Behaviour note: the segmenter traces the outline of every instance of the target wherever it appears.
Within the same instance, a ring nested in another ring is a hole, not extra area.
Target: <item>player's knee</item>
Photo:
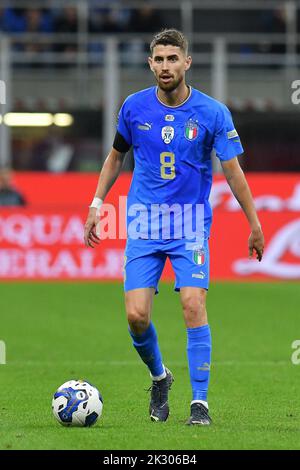
[[[182,299],[182,304],[184,315],[185,320],[188,327],[190,326],[194,326],[194,324],[203,324],[207,323],[206,302],[206,292],[201,292],[196,295],[189,295]]]
[[[127,320],[131,330],[133,333],[140,334],[144,332],[148,328],[149,324],[149,316],[148,312],[142,309],[136,309],[131,309],[127,310]]]
[[[206,292],[201,290],[201,291],[196,294],[189,294],[182,299],[182,304],[184,311],[197,312],[198,312],[205,309],[206,307]]]

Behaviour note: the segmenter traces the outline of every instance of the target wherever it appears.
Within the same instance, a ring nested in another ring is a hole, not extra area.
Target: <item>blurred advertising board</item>
[[[0,280],[107,280],[122,279],[125,239],[124,215],[126,204],[126,195],[130,186],[131,174],[121,174],[105,201],[113,210],[106,214],[106,221],[111,217],[115,219],[116,226],[96,249],[87,249],[83,243],[83,227],[87,214],[87,208],[94,194],[98,177],[94,174],[84,174],[74,173],[59,175],[43,173],[19,173],[14,176],[14,184],[25,197],[28,203],[25,208],[0,208]],[[250,231],[246,219],[223,177],[215,176],[211,198],[213,210],[213,222],[210,240],[211,256],[211,280],[300,280],[300,174],[288,174],[248,173],[247,177],[264,231],[266,243],[263,261],[249,260],[247,242]],[[168,261],[162,279],[173,279],[173,271]]]

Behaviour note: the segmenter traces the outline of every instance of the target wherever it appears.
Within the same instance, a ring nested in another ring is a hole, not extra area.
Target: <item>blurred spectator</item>
[[[5,8],[3,14],[3,29],[8,32],[20,34],[23,33],[49,33],[53,32],[53,19],[51,13],[46,9],[41,9],[33,8],[29,9],[19,8]],[[31,42],[24,42],[14,41],[13,46],[14,50],[21,52],[26,51],[29,55],[27,65],[33,66],[40,65],[35,59],[36,53],[51,51],[51,44],[42,44],[37,41]],[[32,63],[30,60],[32,58]]]
[[[25,12],[26,24],[26,32],[38,32],[49,33],[53,32],[53,18],[50,12],[46,9],[30,9]]]
[[[118,32],[122,32],[124,26],[120,15],[118,10],[114,9],[106,9],[108,10],[103,10],[97,13],[100,13],[101,20],[99,24],[100,28],[97,32],[110,33]],[[92,24],[92,29],[93,27],[93,22]]]
[[[285,5],[283,5],[271,11],[266,12],[262,14],[262,18],[263,30],[268,33],[285,33],[286,29],[286,24],[287,20],[286,15],[286,10],[284,6]]]
[[[34,171],[38,171],[63,172],[71,170],[74,162],[74,157],[75,157],[73,145],[69,143],[64,135],[64,130],[56,127],[49,128],[49,132],[46,138],[38,142],[32,153],[32,159],[30,163],[30,169]]]
[[[26,32],[31,33],[49,33],[53,32],[53,19],[51,15],[45,10],[37,9],[30,9],[25,12],[26,24]],[[29,53],[33,60],[30,66],[35,66],[46,65],[41,63],[39,59],[38,63],[35,59],[37,54],[43,52],[47,52],[51,51],[52,47],[52,43],[40,43],[37,41],[30,43],[26,43],[24,50]]]
[[[14,33],[21,33],[26,31],[26,22],[24,12],[25,14],[25,9],[23,8],[4,8],[3,13],[2,23],[4,31]]]
[[[53,31],[53,20],[52,16],[47,9],[38,9],[30,8],[32,9],[18,8],[5,8],[3,12],[3,29],[8,32],[15,33],[36,32],[40,32],[49,33]]]
[[[130,15],[130,9],[122,7],[122,2],[119,0],[110,0],[110,8],[104,7],[101,8],[101,0],[98,0],[95,4],[92,3],[89,14],[89,31],[93,33],[100,33],[104,32],[106,33],[121,32],[126,31]]]
[[[161,15],[159,10],[157,10],[150,6],[146,6],[146,5],[137,10],[133,10],[131,16],[128,27],[129,32],[134,32],[147,33],[160,31],[164,27]]]
[[[286,14],[286,10],[284,6],[281,6],[273,10],[263,13],[261,18],[262,28],[265,33],[276,34],[284,34],[286,31],[286,25],[287,21]],[[284,54],[286,50],[285,41],[281,43],[274,43],[271,41],[266,40],[258,46],[259,52],[265,53]]]
[[[11,179],[11,175],[10,170],[6,168],[2,168],[0,171],[0,206],[25,206],[26,202],[23,196],[12,186]]]
[[[122,2],[119,0],[110,0],[110,8],[104,7],[101,8],[101,0],[96,1],[98,2],[91,2],[89,14],[89,21],[88,28],[90,33],[103,33],[107,34],[114,33],[121,33],[127,31],[129,18],[130,18],[130,9],[122,7]],[[103,43],[98,41],[89,42],[89,47],[90,59],[93,64],[96,65],[103,62],[105,54],[105,47]]]
[[[78,24],[77,9],[74,7],[64,7],[61,13],[56,19],[54,28],[55,32],[62,33],[77,33],[78,31]]]
[[[157,10],[150,6],[144,6],[139,9],[136,9],[132,11],[128,27],[128,32],[139,33],[151,33],[159,31],[165,26],[159,10]],[[146,62],[143,57],[146,52],[149,53],[149,43],[139,38],[135,38],[129,43],[124,44],[122,47],[123,54],[122,55],[122,62],[126,65],[138,66],[139,65],[145,66]]]
[[[54,24],[54,28],[55,32],[60,33],[70,33],[77,34],[78,32],[79,25],[78,23],[77,8],[73,7],[64,7],[60,15],[56,19]],[[56,43],[54,47],[55,52],[64,53],[67,60],[63,63],[59,62],[59,67],[65,67],[69,65],[73,65],[72,63],[76,62],[76,55],[78,48],[76,38],[74,42]]]
[[[281,5],[273,10],[264,11],[258,16],[257,27],[258,31],[264,34],[264,40],[255,44],[241,44],[238,48],[240,53],[246,58],[254,53],[267,54],[285,54],[286,51],[285,36],[281,42],[273,42],[271,38],[267,35],[274,34],[286,34],[287,23],[286,10],[284,4]],[[274,57],[273,62],[262,63],[262,67],[269,67],[273,69],[281,66],[281,63],[284,64],[280,57]],[[235,52],[235,46],[231,44],[230,49],[231,52]],[[247,61],[241,65],[244,67],[247,65]],[[249,64],[250,68],[252,66],[250,62]]]

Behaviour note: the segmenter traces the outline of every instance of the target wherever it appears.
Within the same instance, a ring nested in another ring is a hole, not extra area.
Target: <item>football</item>
[[[101,395],[97,388],[88,382],[81,380],[70,380],[61,385],[54,394],[52,402],[52,410],[55,417],[59,423],[65,426],[69,426],[86,427],[94,425],[101,415],[103,406],[103,400]]]

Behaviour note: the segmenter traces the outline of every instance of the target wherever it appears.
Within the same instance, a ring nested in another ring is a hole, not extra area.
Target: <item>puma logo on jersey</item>
[[[152,128],[152,124],[150,123],[146,123],[148,122],[144,123],[143,125],[138,125],[138,129],[143,130],[150,130]]]

